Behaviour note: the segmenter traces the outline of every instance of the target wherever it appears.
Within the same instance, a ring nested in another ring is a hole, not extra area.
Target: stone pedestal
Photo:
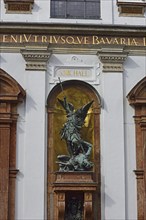
[[[56,206],[55,210],[57,219],[62,220],[67,219],[69,215],[73,215],[72,212],[74,213],[77,211],[79,216],[80,214],[84,220],[92,220],[93,218],[93,194],[97,189],[97,182],[94,182],[93,177],[93,172],[67,172],[65,173],[61,172],[57,172],[55,178],[54,186],[54,190],[56,195]],[[68,206],[71,206],[69,212],[68,210]],[[81,206],[79,207],[76,206]]]

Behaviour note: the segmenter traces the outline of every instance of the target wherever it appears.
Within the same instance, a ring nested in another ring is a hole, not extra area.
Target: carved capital
[[[100,61],[102,62],[103,66],[103,72],[123,72],[124,68],[123,70],[123,64],[127,57],[127,53],[126,53],[119,51],[115,52],[107,51],[102,51],[98,53]]]
[[[143,179],[144,177],[144,170],[134,170],[134,174],[135,173],[137,179]]]
[[[18,174],[19,170],[14,168],[10,168],[9,170],[9,174],[10,178],[16,178],[17,172]]]
[[[47,68],[47,63],[51,53],[50,52],[48,49],[49,48],[33,48],[27,47],[23,50],[21,50],[22,55],[26,62],[26,70],[34,70],[45,71]]]

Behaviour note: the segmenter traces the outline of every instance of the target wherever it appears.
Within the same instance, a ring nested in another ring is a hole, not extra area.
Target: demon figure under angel
[[[69,155],[59,155],[57,156],[58,160],[57,162],[59,165],[59,171],[65,172],[74,171],[90,171],[93,166],[93,164],[89,159],[91,152],[92,148],[92,144],[86,141],[81,138],[80,131],[83,125],[89,109],[92,105],[93,101],[90,102],[85,105],[79,109],[75,110],[73,105],[67,101],[66,97],[65,96],[63,100],[58,99],[59,102],[62,106],[65,109],[67,118],[66,122],[60,132],[62,140],[63,138],[66,142],[67,148]]]

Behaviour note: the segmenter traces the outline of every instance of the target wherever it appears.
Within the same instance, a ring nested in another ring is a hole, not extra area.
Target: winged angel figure
[[[66,142],[69,155],[58,155],[58,159],[59,167],[60,167],[59,171],[81,171],[90,170],[93,166],[93,164],[89,159],[91,152],[92,148],[92,144],[82,139],[80,134],[80,130],[82,127],[84,123],[84,121],[87,115],[87,113],[93,102],[93,101],[90,102],[79,109],[75,110],[73,105],[70,103],[68,103],[66,98],[65,96],[63,100],[58,99],[59,102],[65,110],[66,111],[67,119],[66,123],[64,124],[62,129],[60,133],[61,135],[61,139],[64,139]]]

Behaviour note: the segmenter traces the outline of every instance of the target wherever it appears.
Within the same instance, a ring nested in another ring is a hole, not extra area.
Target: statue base
[[[55,174],[54,191],[56,195],[56,214],[57,220],[70,220],[74,219],[87,220],[93,220],[93,194],[97,191],[97,187],[98,185],[93,179],[93,172],[86,172],[82,171],[84,172],[56,172]]]

